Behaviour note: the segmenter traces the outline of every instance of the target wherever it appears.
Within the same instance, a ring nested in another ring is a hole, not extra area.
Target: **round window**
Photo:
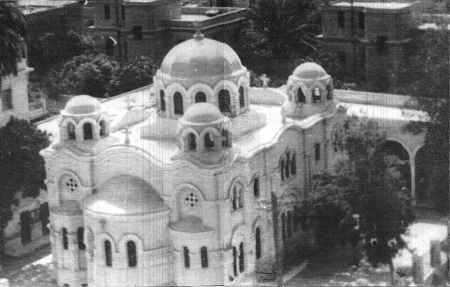
[[[192,193],[190,193],[186,196],[185,201],[186,206],[194,207],[198,202],[199,201],[197,197],[194,193],[190,192]]]
[[[65,191],[71,193],[76,192],[78,189],[79,185],[77,181],[77,180],[72,177],[66,176],[68,177],[65,177],[62,183]]]

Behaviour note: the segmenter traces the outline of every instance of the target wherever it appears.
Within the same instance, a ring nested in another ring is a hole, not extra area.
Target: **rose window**
[[[190,193],[185,199],[185,203],[187,206],[194,207],[197,203],[199,201],[197,197],[194,193]]]
[[[77,181],[73,178],[68,178],[64,183],[66,191],[71,192],[71,193],[77,191],[78,187],[78,185]]]

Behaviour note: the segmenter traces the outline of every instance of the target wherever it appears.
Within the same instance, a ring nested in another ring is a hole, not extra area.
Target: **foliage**
[[[24,16],[18,8],[12,4],[4,1],[0,1],[0,76],[6,75],[12,73],[17,74],[17,60],[20,59],[23,49],[23,40],[26,36],[26,21]]]
[[[450,73],[450,68],[448,60],[443,60],[442,55],[449,55],[448,32],[443,30],[423,32],[416,37],[417,39],[409,52],[410,55],[408,63],[403,67],[403,71],[400,92],[420,97],[417,100],[420,107],[430,115],[430,123],[413,122],[405,128],[411,132],[425,132],[425,150],[427,162],[422,163],[428,166],[431,187],[433,201],[436,207],[445,213],[449,211],[448,175],[449,165],[449,158],[448,154],[449,144],[449,123],[448,119],[449,111],[448,96],[450,92],[448,77]]]
[[[111,94],[118,94],[127,91],[135,89],[152,83],[152,79],[157,69],[157,66],[153,59],[148,57],[143,56],[132,61],[119,68],[114,74],[111,81],[111,86],[110,90]]]
[[[410,193],[405,187],[407,183],[401,172],[403,162],[396,157],[385,154],[382,148],[386,140],[385,135],[380,132],[376,123],[369,121],[358,122],[354,119],[348,119],[343,124],[342,130],[345,135],[338,137],[344,142],[335,144],[344,148],[346,159],[339,162],[333,175],[323,174],[315,177],[313,195],[309,200],[312,214],[316,219],[316,234],[320,243],[330,247],[331,239],[338,239],[344,244],[349,243],[356,248],[358,242],[362,243],[363,250],[371,264],[389,264],[393,275],[392,259],[406,244],[402,236],[414,219],[413,209],[409,195]],[[355,215],[359,215],[359,219],[355,219]]]
[[[29,59],[30,65],[39,71],[45,71],[54,66],[70,59],[75,56],[94,51],[94,43],[92,39],[86,36],[79,34],[72,30],[65,34],[47,33],[41,36],[36,41],[32,41],[29,53]]]
[[[49,139],[47,134],[39,130],[32,124],[25,120],[11,118],[9,122],[4,127],[0,128],[0,174],[1,172],[0,183],[1,188],[0,197],[0,256],[3,255],[4,246],[3,243],[3,230],[12,214],[11,206],[15,201],[15,197],[18,192],[22,192],[22,196],[29,196],[36,197],[39,193],[41,188],[45,187],[44,181],[45,177],[45,167],[43,159],[38,152],[49,145]]]
[[[92,53],[73,57],[70,61],[66,62],[60,69],[53,69],[49,76],[49,86],[50,96],[53,96],[61,94],[87,94],[98,97],[102,97],[107,96],[111,79],[118,68],[118,63],[103,54],[96,54]]]

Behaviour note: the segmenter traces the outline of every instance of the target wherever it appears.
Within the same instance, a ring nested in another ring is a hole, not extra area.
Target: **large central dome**
[[[206,38],[200,33],[195,33],[194,38],[183,42],[172,48],[168,53],[161,64],[160,71],[164,74],[168,75],[174,78],[187,79],[210,77],[221,77],[233,74],[243,69],[240,59],[234,50],[227,44]]]

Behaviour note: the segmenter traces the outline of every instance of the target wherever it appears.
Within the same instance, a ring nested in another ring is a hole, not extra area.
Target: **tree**
[[[119,68],[114,74],[112,78],[111,83],[110,94],[114,95],[117,94],[151,84],[153,76],[157,69],[157,65],[152,58],[146,57],[143,56],[132,61]]]
[[[18,8],[12,4],[4,1],[0,1],[0,76],[11,74],[17,74],[17,60],[21,58],[23,50],[23,42],[26,36],[26,21],[24,16]]]
[[[0,195],[0,263],[3,262],[4,246],[4,229],[11,218],[12,214],[11,206],[16,203],[16,196],[20,191],[23,197],[31,196],[36,197],[39,193],[41,188],[45,188],[44,180],[45,178],[45,166],[43,158],[40,156],[39,151],[48,146],[49,142],[48,134],[37,129],[34,125],[27,121],[11,118],[9,122],[4,127],[0,128],[0,174],[1,172],[0,183],[1,188]]]
[[[360,242],[362,250],[372,265],[383,264],[389,265],[393,285],[394,267],[391,259],[407,245],[402,236],[406,232],[408,227],[414,220],[414,215],[409,191],[405,187],[407,183],[401,171],[403,162],[395,156],[389,156],[383,152],[382,147],[386,140],[385,135],[379,131],[377,124],[371,121],[359,121],[355,119],[350,119],[345,121],[339,131],[343,131],[344,135],[337,135],[335,145],[341,147],[347,158],[336,165],[336,173],[332,175],[320,175],[315,178],[314,195],[311,199],[312,213],[316,219],[316,224],[319,228],[319,235],[333,236],[340,234],[339,240],[344,244],[350,243],[356,249]],[[332,213],[328,216],[322,215]]]
[[[423,163],[428,167],[433,201],[436,207],[443,212],[447,213],[449,209],[449,197],[448,188],[449,176],[448,172],[449,168],[448,142],[449,136],[449,111],[448,96],[450,92],[448,79],[450,72],[450,65],[448,57],[442,57],[450,54],[450,47],[448,43],[449,32],[442,28],[442,29],[420,32],[415,38],[417,39],[408,52],[410,56],[408,62],[402,67],[401,80],[401,85],[397,92],[413,95],[417,97],[418,106],[429,114],[430,118],[430,122],[426,123],[418,122],[414,122],[406,126],[406,130],[414,133],[425,132],[425,151],[427,161]]]
[[[65,34],[47,33],[41,36],[35,41],[31,42],[29,54],[29,62],[37,71],[45,71],[54,66],[82,54],[86,54],[94,51],[94,41],[89,37],[79,34],[72,30]]]
[[[107,95],[112,77],[118,68],[118,63],[103,54],[90,53],[73,57],[70,61],[66,62],[60,69],[55,68],[50,73],[48,81],[50,96],[55,96],[61,94],[88,94],[97,97],[103,97]]]

